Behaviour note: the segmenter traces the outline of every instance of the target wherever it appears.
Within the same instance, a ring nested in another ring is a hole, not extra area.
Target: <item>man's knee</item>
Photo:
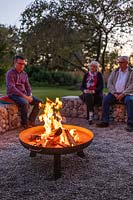
[[[115,104],[115,97],[110,93],[106,95],[103,99],[103,104]]]
[[[35,105],[39,106],[39,103],[43,103],[41,102],[43,101],[33,96],[33,102],[32,100],[31,105]]]
[[[133,95],[129,96],[131,95],[129,95],[125,97],[125,99],[124,103],[127,105],[131,104],[130,105],[132,104],[133,106]]]

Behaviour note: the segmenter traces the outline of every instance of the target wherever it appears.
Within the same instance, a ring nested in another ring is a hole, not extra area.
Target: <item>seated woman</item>
[[[89,124],[92,124],[94,108],[95,105],[100,105],[102,104],[103,88],[103,79],[102,74],[98,71],[99,63],[95,61],[92,61],[89,66],[89,71],[84,75],[81,87],[81,89],[83,93],[83,100],[86,104],[87,108],[87,119],[89,122]]]

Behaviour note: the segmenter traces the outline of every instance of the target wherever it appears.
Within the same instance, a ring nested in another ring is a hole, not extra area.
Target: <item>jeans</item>
[[[102,121],[106,123],[109,123],[109,112],[110,106],[117,103],[116,97],[110,93],[108,95],[104,97],[102,105]],[[122,99],[122,100],[126,107],[127,113],[127,124],[132,124],[133,126],[133,95],[128,95],[126,96]]]
[[[20,96],[14,95],[10,95],[9,98],[11,98],[18,106],[20,110],[21,116],[21,124],[23,125],[28,124],[29,121],[34,123],[39,112],[39,103],[42,102],[41,100],[36,98],[36,97],[33,96],[33,100],[30,104],[27,100]],[[29,116],[29,119],[28,117],[28,113],[29,105],[33,105],[33,108]]]

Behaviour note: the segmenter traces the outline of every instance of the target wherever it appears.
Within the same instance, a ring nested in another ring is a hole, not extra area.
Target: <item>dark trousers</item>
[[[14,95],[10,95],[9,98],[11,98],[18,106],[20,110],[21,116],[21,123],[22,125],[27,124],[28,124],[28,120],[29,121],[34,123],[39,112],[39,103],[42,102],[41,100],[36,98],[36,97],[33,96],[33,100],[30,104],[27,100],[20,96]],[[28,113],[29,105],[33,105],[33,108],[29,116],[29,119],[28,117]]]
[[[104,97],[102,107],[102,121],[106,123],[109,123],[109,112],[110,106],[116,104],[117,102],[116,97],[110,93],[108,95]],[[127,113],[127,124],[132,124],[133,126],[133,95],[128,95],[126,96],[122,99],[122,100],[126,107]]]
[[[84,94],[84,100],[87,107],[87,119],[89,119],[89,112],[94,112],[94,106],[97,105],[101,105],[102,99],[102,95],[100,98],[100,96],[96,94],[92,94],[88,93],[86,94]]]

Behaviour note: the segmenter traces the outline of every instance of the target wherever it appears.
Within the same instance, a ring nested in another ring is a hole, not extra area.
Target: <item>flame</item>
[[[45,132],[41,134],[41,140],[43,140],[44,141],[43,146],[47,146],[48,143],[50,143],[50,140],[59,140],[58,144],[65,146],[70,146],[70,141],[71,139],[71,144],[73,147],[74,143],[74,142],[78,142],[78,137],[76,133],[75,134],[75,129],[73,129],[69,130],[69,137],[67,137],[66,131],[63,127],[61,121],[62,123],[62,118],[59,110],[62,108],[62,102],[57,98],[56,97],[55,102],[52,101],[48,98],[46,98],[46,103],[44,104],[41,103],[39,104],[40,108],[44,108],[44,113],[39,116],[39,120],[44,122],[44,124]],[[56,134],[56,138],[55,136]]]
[[[60,127],[62,127],[61,120],[62,122],[62,118],[60,113],[59,110],[62,106],[62,102],[58,99],[60,98],[56,98],[55,102],[53,102],[49,99],[47,97],[46,102],[46,104],[44,106],[44,114],[40,115],[39,118],[40,121],[44,121],[44,125],[45,129],[47,135],[49,135],[54,131],[58,129]],[[43,104],[40,103],[40,107],[43,107]]]

